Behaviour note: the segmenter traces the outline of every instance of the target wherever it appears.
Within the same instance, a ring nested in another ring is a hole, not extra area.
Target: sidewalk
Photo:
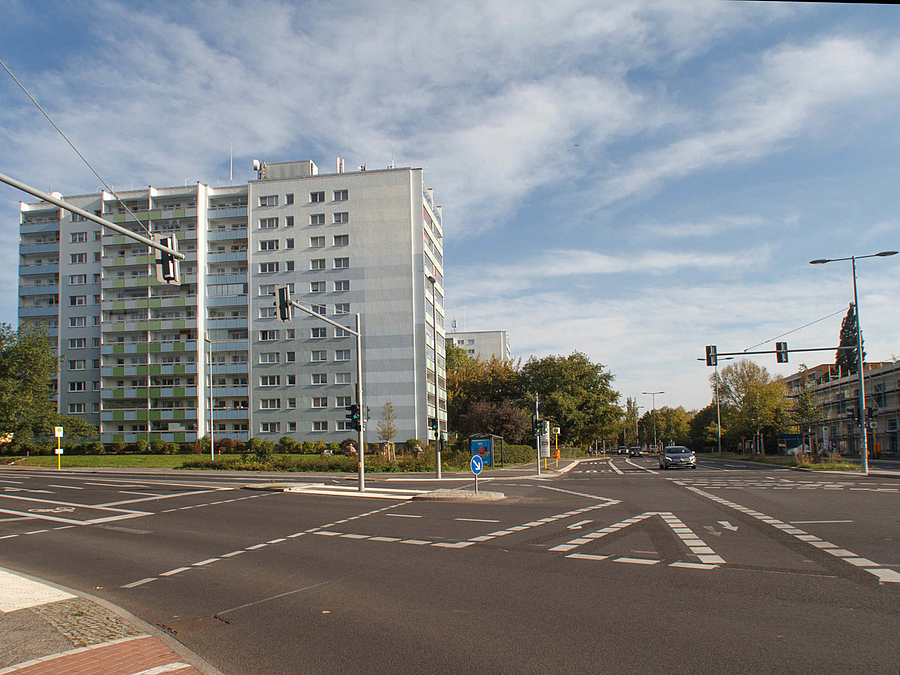
[[[11,673],[19,675],[157,675],[172,673],[179,675],[222,675],[218,671],[178,643],[126,612],[100,600],[47,584],[24,575],[0,569],[0,660],[0,675]]]

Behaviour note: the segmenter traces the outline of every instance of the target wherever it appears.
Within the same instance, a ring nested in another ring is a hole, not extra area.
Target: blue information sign
[[[483,468],[483,461],[481,455],[475,455],[471,458],[470,465],[471,470],[476,476],[482,472]]]

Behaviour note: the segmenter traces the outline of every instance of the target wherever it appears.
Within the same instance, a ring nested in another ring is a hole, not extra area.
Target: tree
[[[595,438],[607,436],[615,432],[623,413],[617,403],[619,394],[610,387],[614,376],[604,370],[604,365],[592,363],[585,354],[577,351],[568,356],[550,356],[540,359],[530,358],[521,371],[521,388],[528,393],[530,400],[537,393],[544,410],[543,417],[551,420],[561,428],[560,442],[587,445]]]
[[[807,437],[811,436],[811,424],[824,418],[823,410],[818,404],[814,393],[815,375],[802,363],[799,369],[801,376],[800,387],[795,398],[793,407],[790,411],[790,416],[793,422],[799,427],[802,434]]]
[[[508,400],[498,404],[489,402],[475,402],[471,404],[466,414],[461,417],[458,430],[463,437],[478,433],[486,433],[500,436],[510,443],[518,443],[526,439],[531,432],[529,414]]]
[[[449,371],[458,369],[463,367],[472,361],[466,350],[453,344],[447,344],[445,347],[445,351],[446,369]]]
[[[454,358],[455,365],[451,366],[448,358],[447,377],[448,405],[448,424],[451,429],[458,430],[461,417],[468,412],[470,405],[475,402],[501,403],[505,401],[519,401],[523,399],[523,391],[521,387],[518,362],[508,362],[493,356],[490,360],[470,359],[466,356],[466,360]]]
[[[396,437],[397,433],[396,424],[396,416],[393,409],[392,403],[388,400],[383,406],[381,415],[382,419],[377,425],[379,439],[383,441],[390,442]]]
[[[858,319],[855,306],[852,302],[842,323],[840,334],[839,350],[837,350],[835,363],[839,376],[853,375],[859,372],[859,361],[857,347],[857,335]],[[860,335],[860,345],[864,344]],[[865,352],[863,348],[863,359],[865,359]]]
[[[34,436],[50,434],[53,426],[67,426],[67,436],[96,438],[96,428],[77,418],[64,418],[56,414],[56,405],[51,399],[51,379],[57,373],[60,361],[55,352],[55,343],[41,330],[26,326],[16,329],[7,324],[0,324],[0,434],[13,434],[17,436]]]
[[[714,399],[709,405],[694,414],[690,423],[690,447],[696,451],[702,451],[706,450],[716,452],[718,448],[717,413]]]
[[[719,379],[719,395],[723,426],[727,431],[727,445],[736,445],[741,436],[752,437],[759,431],[766,437],[771,437],[783,431],[788,419],[784,385],[781,381],[773,378],[766,369],[749,360],[744,359],[722,369],[710,376],[711,388],[715,388],[717,375]]]

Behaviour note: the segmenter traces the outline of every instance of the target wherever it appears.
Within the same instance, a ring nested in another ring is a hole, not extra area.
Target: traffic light
[[[438,430],[438,419],[436,418],[429,418],[428,421],[428,426],[429,430],[437,432]]]
[[[787,342],[776,342],[776,359],[777,363],[788,363],[788,346]]]
[[[717,347],[714,345],[707,345],[706,348],[706,362],[707,366],[717,366]]]
[[[355,431],[361,431],[360,408],[359,404],[353,404],[345,408],[348,412],[346,416],[347,419],[351,420],[351,426]]]
[[[162,283],[167,283],[176,285],[180,285],[180,263],[172,254],[162,251],[157,251],[160,257],[156,259],[156,267],[157,279]],[[163,236],[159,234],[153,236],[157,243],[173,250],[177,251],[177,240],[174,235],[168,236]]]
[[[292,317],[292,310],[290,292],[290,287],[286,286],[276,286],[278,317],[281,321],[286,322],[290,321]]]
[[[541,435],[548,435],[550,432],[549,420],[541,420],[541,430],[540,428]]]

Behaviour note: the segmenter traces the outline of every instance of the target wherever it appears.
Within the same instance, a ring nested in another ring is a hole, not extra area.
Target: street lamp
[[[660,395],[666,393],[663,391],[658,391],[656,392],[642,392],[643,395],[652,395],[652,414],[654,434],[654,451],[658,451],[657,444],[657,436],[655,416],[655,395]]]
[[[437,350],[437,341],[438,337],[436,319],[437,314],[436,309],[436,278],[430,274],[425,276],[431,284],[432,290],[432,309],[433,331],[434,372],[435,396],[435,418],[437,426],[436,432],[435,443],[436,476],[437,480],[442,478],[441,465],[441,426],[439,402],[439,384]],[[427,381],[427,371],[426,373],[426,383]]]
[[[877,257],[887,257],[896,255],[898,251],[883,251],[878,253],[862,256],[854,256],[832,259],[817,259],[809,262],[814,265],[832,262],[850,260],[852,264],[854,305],[857,327],[857,345],[856,345],[860,384],[859,391],[859,424],[862,431],[861,436],[861,447],[862,469],[863,475],[868,475],[868,433],[866,417],[865,396],[864,360],[861,339],[861,329],[857,290],[856,260]]]

